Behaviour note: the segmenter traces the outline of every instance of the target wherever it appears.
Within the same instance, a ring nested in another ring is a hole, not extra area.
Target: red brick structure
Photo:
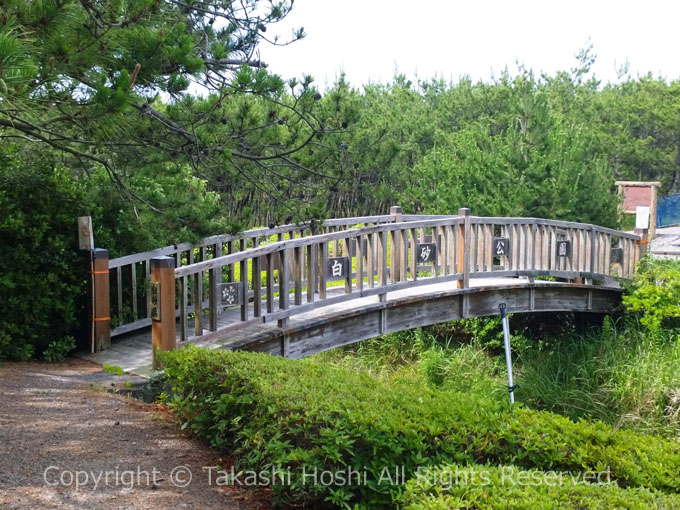
[[[649,230],[649,240],[655,238],[657,207],[657,193],[661,183],[657,181],[650,181],[646,182],[638,181],[616,181],[619,195],[623,198],[622,208],[622,212],[626,214],[635,214],[638,206],[650,207]]]

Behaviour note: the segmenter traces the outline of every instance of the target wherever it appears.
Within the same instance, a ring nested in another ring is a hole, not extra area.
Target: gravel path
[[[105,391],[112,383],[123,388],[125,381],[135,382],[129,376],[112,376],[101,372],[101,366],[82,360],[70,359],[60,364],[22,363],[0,363],[0,508],[16,510],[41,509],[192,509],[267,510],[271,508],[266,490],[256,493],[242,488],[219,485],[217,471],[202,469],[208,466],[218,466],[230,470],[232,464],[219,458],[217,452],[192,439],[185,437],[159,406],[144,404],[134,399]],[[189,470],[193,481],[184,487],[188,476]]]

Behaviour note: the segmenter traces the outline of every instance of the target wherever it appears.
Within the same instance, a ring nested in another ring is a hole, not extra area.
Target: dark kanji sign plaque
[[[339,280],[343,280],[348,277],[349,269],[349,257],[336,257],[334,258],[328,258],[326,266],[326,277],[327,281]]]
[[[416,247],[416,258],[419,263],[431,263],[435,262],[437,254],[437,248],[435,243],[419,243]]]
[[[557,256],[560,257],[571,257],[571,242],[567,240],[560,240],[556,242]]]
[[[509,238],[498,237],[493,239],[492,248],[492,253],[494,257],[508,256],[510,252],[510,242]]]
[[[623,261],[623,249],[621,248],[612,248],[610,254],[610,262],[613,263],[622,263]]]
[[[235,282],[231,283],[222,283],[219,288],[221,303],[224,306],[242,305],[244,301],[242,292],[243,284],[240,282]]]

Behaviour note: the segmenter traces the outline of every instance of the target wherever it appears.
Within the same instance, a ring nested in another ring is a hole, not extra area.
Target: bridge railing
[[[588,224],[532,218],[512,218],[472,217],[469,244],[471,277],[510,276],[526,276],[531,279],[540,276],[580,280],[590,284],[592,280],[613,276],[626,279],[632,276],[640,256],[639,242],[641,238],[637,235]]]
[[[175,266],[179,267],[222,256],[224,254],[231,254],[287,239],[345,230],[355,225],[370,225],[396,221],[394,215],[378,215],[371,216],[329,219],[319,225],[309,222],[248,230],[236,235],[227,234],[209,237],[194,243],[181,243],[157,249],[124,256],[108,260],[110,313],[106,314],[112,319],[111,337],[137,330],[151,325],[151,296],[147,289],[151,273],[151,259],[162,256],[169,256],[175,260]],[[226,281],[235,281],[235,263],[224,269],[224,277]],[[208,307],[208,300],[201,296],[201,307]],[[186,309],[191,313],[195,310],[195,304],[191,302]],[[175,313],[179,317],[180,310],[178,305]],[[200,285],[196,297],[201,289]]]
[[[296,236],[293,232],[273,243],[264,245],[240,239],[240,251],[226,254],[215,251],[211,257],[174,268],[175,288],[171,290],[179,318],[179,341],[216,337],[249,325],[275,321],[283,328],[289,318],[320,307],[373,296],[385,302],[388,293],[421,285],[457,281],[460,288],[470,287],[470,278],[527,277],[530,281],[538,277],[563,278],[586,284],[599,283],[610,276],[631,277],[639,257],[639,236],[592,225],[531,218],[499,218],[471,217],[468,209],[461,209],[458,216],[434,216],[402,215],[400,208],[393,208],[389,217],[373,217],[373,221],[346,221],[343,229],[311,235]]]

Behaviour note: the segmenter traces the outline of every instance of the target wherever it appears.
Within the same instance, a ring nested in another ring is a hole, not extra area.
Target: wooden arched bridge
[[[106,250],[94,250],[92,352],[81,355],[98,362],[122,366],[126,371],[148,374],[154,349],[172,349],[192,343],[218,348],[254,350],[298,358],[386,333],[464,318],[496,314],[500,303],[505,302],[509,312],[569,311],[606,313],[621,300],[618,278],[631,278],[643,248],[638,235],[587,224],[531,218],[473,217],[468,209],[460,209],[458,215],[407,215],[394,206],[388,215],[327,220],[321,225],[305,224],[250,230],[238,235],[214,236],[193,245],[183,244],[108,260]]]

